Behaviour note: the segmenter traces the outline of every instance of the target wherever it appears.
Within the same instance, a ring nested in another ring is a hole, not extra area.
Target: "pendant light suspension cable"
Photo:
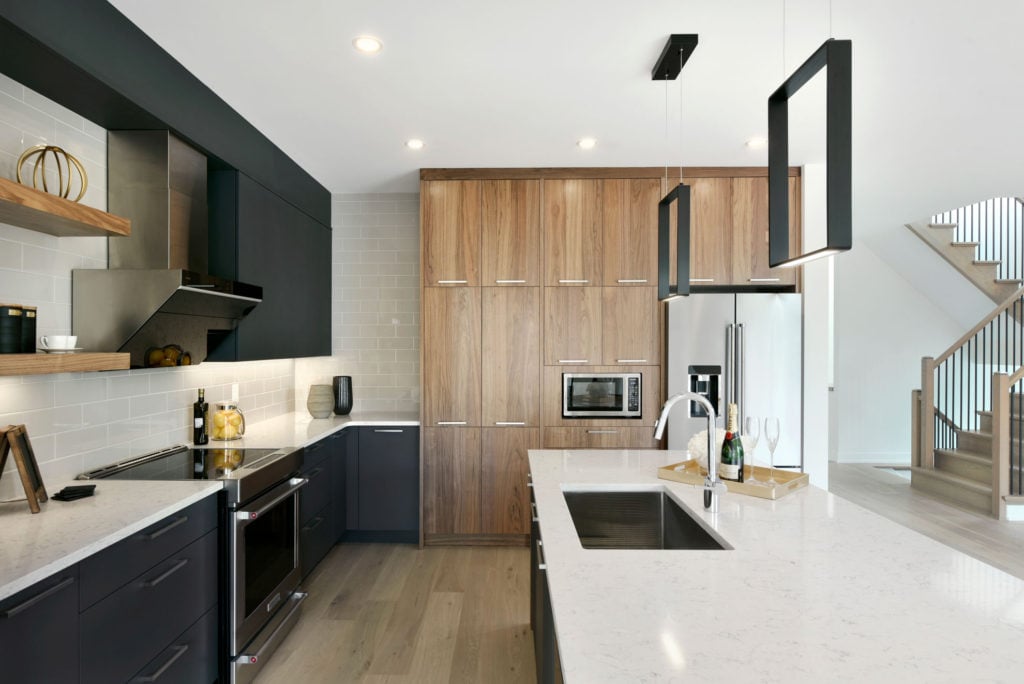
[[[683,113],[683,99],[682,76],[682,69],[685,61],[683,51],[679,51],[680,61],[680,73],[679,80],[680,84],[679,91],[679,112],[680,134],[680,151],[679,182],[683,184],[683,160],[684,138]]]
[[[782,78],[784,82],[787,78],[786,65],[786,0],[781,0],[782,4]]]
[[[667,186],[668,178],[669,159],[670,153],[667,151],[670,150],[669,123],[669,80],[667,74],[664,79],[665,86],[664,90],[665,100],[665,123],[664,127],[665,143],[666,156],[665,161],[665,180]]]

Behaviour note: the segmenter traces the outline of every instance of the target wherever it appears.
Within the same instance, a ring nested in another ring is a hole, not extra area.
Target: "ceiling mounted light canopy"
[[[660,301],[690,294],[690,245],[691,237],[690,214],[690,187],[683,183],[682,166],[680,162],[680,183],[675,187],[658,203],[658,297]],[[671,34],[652,71],[652,80],[659,81],[676,80],[698,43],[698,34]],[[671,221],[673,204],[676,210],[676,284],[671,284]],[[682,93],[680,84],[680,126],[682,126]],[[666,82],[666,138],[668,129],[667,106],[667,86]]]
[[[361,35],[353,39],[353,45],[356,50],[365,54],[376,54],[382,50],[383,44],[381,40],[373,36],[365,35]]]
[[[652,71],[652,80],[675,80],[698,44],[698,34],[671,34],[661,54]]]
[[[406,147],[413,150],[420,150],[424,148],[425,144],[423,140],[414,138],[406,141],[405,144]]]
[[[591,150],[596,146],[597,142],[595,138],[589,137],[585,137],[578,140],[576,144],[580,149],[587,150]]]

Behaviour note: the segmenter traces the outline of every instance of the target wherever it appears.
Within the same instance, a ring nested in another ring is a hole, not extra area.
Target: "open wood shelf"
[[[0,376],[29,375],[111,370],[127,370],[130,366],[130,353],[101,353],[86,352],[82,353],[58,354],[37,353],[33,354],[0,354]]]
[[[93,237],[128,236],[131,232],[130,220],[23,185],[7,179],[0,178],[0,222],[60,237]]]

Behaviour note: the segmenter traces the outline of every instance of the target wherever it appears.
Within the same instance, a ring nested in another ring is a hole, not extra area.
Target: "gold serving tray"
[[[753,484],[725,481],[728,491],[766,499],[776,500],[809,484],[809,476],[805,473],[755,466],[744,466],[745,479],[750,477],[751,469],[762,482],[768,479],[770,474],[774,475],[776,485]],[[703,484],[707,473],[706,469],[701,467],[695,459],[665,466],[658,469],[658,478],[696,485]]]

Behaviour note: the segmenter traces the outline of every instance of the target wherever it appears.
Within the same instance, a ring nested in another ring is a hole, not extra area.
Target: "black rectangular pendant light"
[[[774,267],[793,267],[819,257],[850,250],[852,242],[852,41],[828,39],[770,96],[768,103],[769,161],[769,266]],[[791,257],[789,241],[788,146],[788,102],[814,75],[826,68],[826,197],[827,243],[825,248]]]
[[[674,188],[658,203],[658,297],[661,302],[679,296],[688,296],[690,292],[689,268],[690,264],[690,187],[681,183]],[[677,280],[674,286],[670,281],[671,264],[670,259],[670,239],[671,207],[674,202],[676,206],[677,218],[676,252]]]

